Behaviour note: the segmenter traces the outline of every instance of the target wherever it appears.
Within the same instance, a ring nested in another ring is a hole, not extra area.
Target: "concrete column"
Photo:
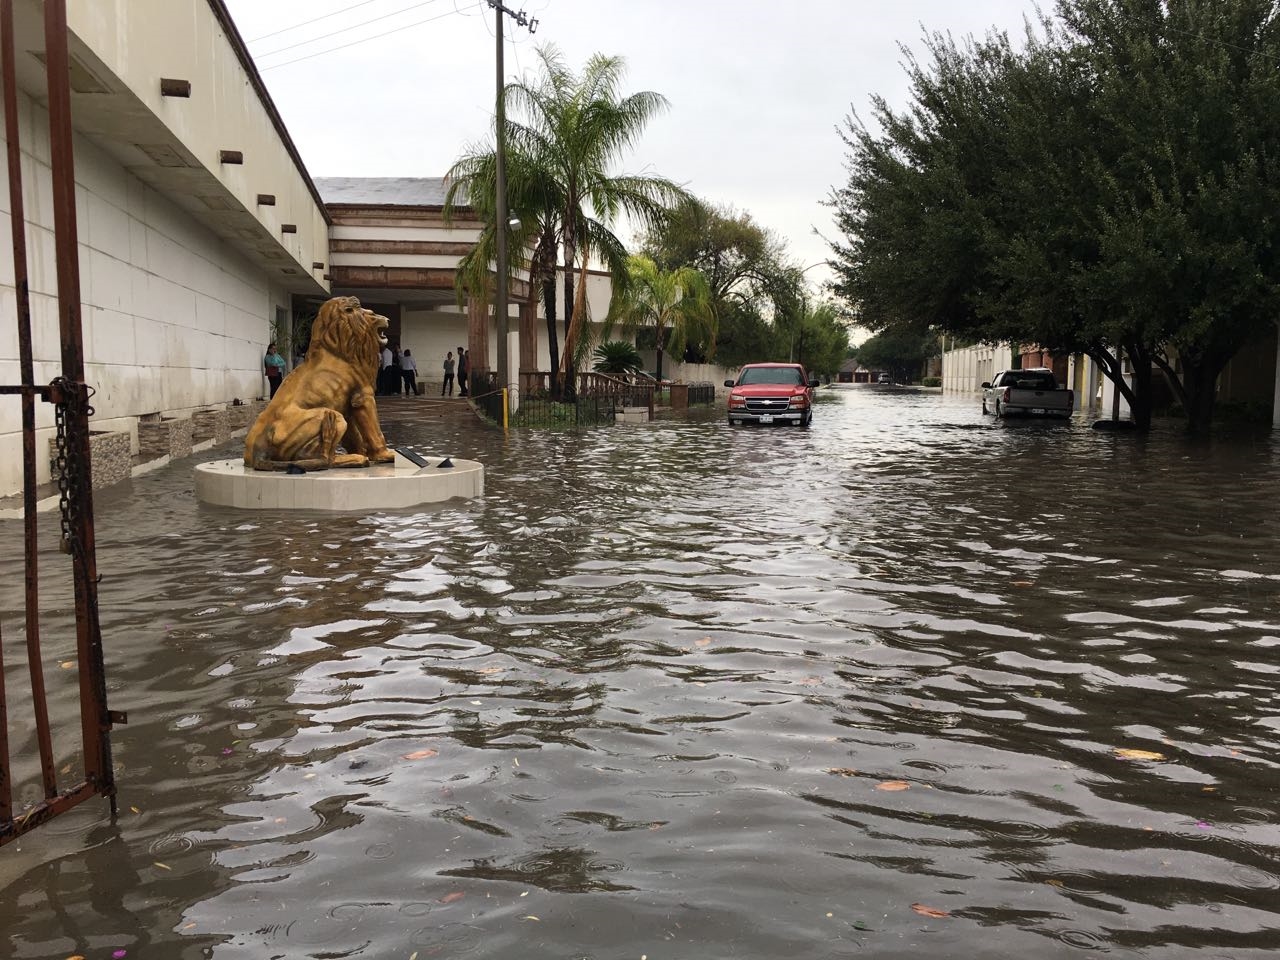
[[[670,400],[672,409],[676,411],[687,411],[689,404],[689,385],[686,383],[673,383],[670,388]]]
[[[518,330],[518,360],[515,366],[521,375],[518,379],[521,391],[532,389],[529,375],[537,372],[539,339],[538,335],[538,313],[536,301],[520,303]]]

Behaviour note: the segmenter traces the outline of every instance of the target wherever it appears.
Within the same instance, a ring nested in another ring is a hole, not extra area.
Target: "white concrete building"
[[[261,354],[276,320],[288,317],[293,295],[326,295],[327,213],[220,0],[70,0],[68,14],[86,381],[95,389],[93,429],[130,431],[136,452],[136,418],[151,413],[179,414],[265,393]],[[42,4],[31,0],[15,3],[22,161],[36,383],[47,383],[60,373],[48,125],[44,76]],[[0,383],[20,382],[12,254],[0,252]],[[0,497],[21,490],[20,406],[14,401],[0,404]],[[53,424],[53,407],[38,403],[38,450],[44,452]],[[0,193],[0,227],[9,235],[8,185]],[[49,464],[39,455],[38,481],[49,479]]]
[[[1011,366],[1012,350],[1010,344],[975,344],[970,346],[945,349],[943,354],[942,380],[944,393],[970,394],[980,392],[982,382],[989,382],[996,373]]]
[[[140,418],[179,417],[266,395],[263,349],[274,337],[288,360],[295,318],[334,294],[353,294],[391,319],[393,336],[417,358],[421,379],[439,386],[443,356],[463,343],[476,352],[475,369],[497,369],[497,323],[471,322],[478,305],[459,306],[454,286],[455,264],[473,247],[481,227],[462,210],[452,224],[443,224],[444,182],[438,178],[334,178],[313,183],[222,0],[67,0],[85,380],[94,389],[92,430],[123,433],[137,455]],[[47,384],[62,372],[41,0],[15,0],[20,143],[36,384]],[[509,288],[510,373],[550,370],[549,338],[541,305],[529,302],[527,281],[517,278]],[[21,382],[12,256],[0,253],[0,384]],[[21,405],[14,397],[0,403],[0,498],[19,493],[22,485]],[[596,340],[609,310],[611,284],[606,273],[590,270],[585,288]],[[37,483],[51,479],[46,450],[53,431],[53,406],[39,402],[37,409]],[[687,368],[666,358],[666,372],[672,379],[721,381],[733,372],[710,366]],[[0,189],[0,227],[9,227],[8,189]],[[563,273],[558,282],[557,305],[563,305]],[[564,317],[556,320],[562,350]]]

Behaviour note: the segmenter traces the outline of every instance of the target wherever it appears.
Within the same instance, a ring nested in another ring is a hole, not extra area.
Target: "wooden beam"
[[[456,270],[448,268],[394,267],[332,264],[330,277],[337,286],[348,288],[403,289],[454,290]],[[513,280],[509,288],[514,302],[515,298],[528,298],[528,283],[523,280]]]
[[[243,165],[243,154],[241,151],[227,150],[220,150],[220,161],[224,164]]]
[[[189,80],[169,78],[161,78],[160,83],[162,96],[184,98],[190,98],[191,94],[191,83]]]
[[[272,206],[276,205],[276,199],[275,195],[269,194],[257,194],[257,204],[264,206]]]
[[[331,250],[336,253],[460,256],[465,256],[475,248],[475,242],[427,241],[357,239],[335,239],[330,242]]]

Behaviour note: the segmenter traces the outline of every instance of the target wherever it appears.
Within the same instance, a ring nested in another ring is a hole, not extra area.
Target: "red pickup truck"
[[[813,389],[819,385],[819,381],[808,377],[803,366],[797,363],[759,363],[743,365],[736,380],[725,380],[724,385],[731,390],[728,403],[728,423],[758,423],[762,424],[787,423],[807,427],[812,419]]]

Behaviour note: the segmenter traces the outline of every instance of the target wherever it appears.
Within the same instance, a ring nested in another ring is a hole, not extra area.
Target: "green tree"
[[[800,325],[796,359],[803,364],[811,375],[833,377],[837,375],[841,366],[847,358],[849,349],[848,330],[842,321],[836,304],[825,302],[803,312]]]
[[[553,393],[559,361],[558,335],[556,325],[556,260],[560,234],[559,217],[564,202],[557,182],[546,173],[549,165],[517,149],[506,154],[506,172],[509,219],[519,223],[514,228],[508,223],[508,274],[514,278],[523,266],[527,271],[530,304],[541,298],[547,326]],[[452,222],[459,206],[466,206],[485,223],[475,247],[460,260],[454,277],[460,306],[468,294],[488,303],[492,265],[496,259],[495,227],[496,207],[496,155],[491,142],[470,145],[446,174],[447,187],[443,213],[446,224]],[[520,368],[534,369],[536,357],[521,357]]]
[[[1003,35],[960,47],[945,37],[930,38],[930,65],[909,64],[913,103],[902,112],[875,100],[876,134],[852,117],[847,132],[850,178],[831,198],[844,239],[835,244],[839,294],[854,303],[871,329],[931,324],[960,337],[1038,343],[1051,350],[1089,353],[1125,394],[1140,426],[1149,422],[1151,364],[1162,367],[1197,433],[1209,427],[1217,376],[1231,357],[1280,315],[1280,220],[1271,215],[1280,199],[1279,27],[1276,5],[1268,0],[1059,0],[1056,15],[1016,53]],[[1122,377],[1122,353],[1133,362],[1132,386]]]
[[[591,257],[602,263],[612,276],[616,292],[626,286],[626,249],[610,227],[620,215],[646,227],[662,222],[670,207],[688,198],[683,188],[660,176],[619,174],[613,170],[624,151],[635,145],[648,123],[668,105],[665,98],[651,90],[622,95],[624,59],[596,54],[590,57],[579,75],[569,68],[554,45],[538,49],[539,76],[507,85],[505,94],[512,111],[507,140],[514,153],[521,153],[535,161],[554,186],[559,205],[557,220],[565,274],[564,295],[565,345],[560,367],[567,389],[572,390],[573,372],[588,339],[580,335],[587,321],[585,297],[579,297]]]
[[[915,329],[899,325],[885,329],[871,337],[857,348],[856,355],[859,363],[871,369],[889,372],[897,382],[910,383],[919,377],[926,361],[939,356],[940,350],[938,335],[934,331]]]
[[[663,270],[692,267],[706,277],[717,334],[716,356],[721,363],[735,365],[778,356],[779,346],[785,358],[787,333],[798,306],[798,272],[788,264],[784,242],[754,221],[750,214],[692,199],[678,206],[668,219],[645,232],[641,250]]]
[[[1090,80],[1090,107],[1104,136],[1099,145],[1105,216],[1100,227],[1100,261],[1090,275],[1092,292],[1112,309],[1149,328],[1176,356],[1176,366],[1161,349],[1151,354],[1184,405],[1191,431],[1204,434],[1210,426],[1219,373],[1240,349],[1269,330],[1280,312],[1280,231],[1280,121],[1280,9],[1273,0],[1060,0],[1057,12],[1064,25],[1061,45],[1069,50],[1080,76]]]
[[[620,293],[614,293],[609,317],[621,324],[623,330],[631,334],[640,326],[654,329],[657,354],[656,375],[661,380],[664,354],[670,352],[682,356],[688,343],[701,344],[709,351],[714,347],[716,332],[709,290],[705,279],[699,271],[688,266],[662,271],[649,257],[634,255],[628,259],[628,282]]]

